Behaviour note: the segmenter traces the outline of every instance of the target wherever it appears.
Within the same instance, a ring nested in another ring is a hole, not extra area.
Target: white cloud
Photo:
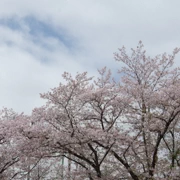
[[[11,18],[19,22],[21,29],[14,30],[4,25],[0,25],[0,97],[1,99],[0,106],[4,106],[11,107],[18,111],[24,111],[29,113],[33,107],[43,104],[39,97],[39,93],[46,91],[50,88],[58,85],[61,80],[61,74],[65,71],[69,71],[73,73],[80,71],[89,71],[91,76],[96,73],[96,69],[107,65],[116,70],[117,64],[113,59],[113,52],[117,51],[117,48],[123,45],[127,46],[127,48],[136,47],[139,40],[142,40],[148,52],[153,55],[166,51],[170,53],[176,46],[180,46],[180,20],[179,11],[180,1],[176,0],[173,1],[163,0],[142,1],[138,0],[134,1],[128,0],[124,1],[114,0],[50,0],[38,0],[34,1],[24,0],[0,0],[0,19],[7,19]],[[64,42],[54,36],[46,35],[39,33],[37,37],[30,33],[32,28],[25,19],[31,17],[47,25],[57,32],[63,31],[65,34],[58,33],[73,42],[72,47],[68,47]]]

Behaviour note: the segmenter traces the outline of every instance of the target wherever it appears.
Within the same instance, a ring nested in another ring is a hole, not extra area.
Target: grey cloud
[[[55,37],[50,37],[44,38],[43,34],[39,33],[35,42],[28,26],[24,21],[19,21],[23,27],[23,31],[17,31],[3,27],[0,28],[0,54],[1,58],[0,62],[4,64],[3,68],[0,73],[0,83],[3,83],[3,88],[0,89],[2,100],[0,105],[5,105],[13,107],[18,107],[18,111],[22,110],[28,112],[35,104],[39,105],[42,103],[38,98],[38,93],[43,92],[52,87],[58,85],[58,82],[62,80],[60,76],[64,71],[69,71],[74,74],[78,71],[87,71],[92,75],[96,75],[96,69],[105,65],[110,67],[116,71],[118,65],[113,58],[113,52],[116,52],[118,48],[124,45],[128,48],[135,47],[140,39],[142,40],[149,55],[154,55],[166,51],[171,53],[174,48],[180,46],[180,13],[179,11],[180,1],[157,0],[147,1],[138,0],[134,1],[130,0],[123,1],[115,0],[54,0],[50,1],[46,0],[38,0],[34,1],[22,0],[0,0],[0,19],[5,19],[15,17],[20,20],[26,17],[33,17],[38,21],[53,27],[56,33],[62,29],[71,39],[75,40],[74,49],[70,50],[65,46]],[[27,108],[23,105],[27,99]],[[16,74],[12,68],[12,66],[17,70]],[[12,76],[15,83],[11,83]],[[15,92],[11,93],[11,89],[15,89]],[[176,66],[180,64],[177,60]],[[1,80],[1,76],[4,76],[3,80]],[[12,103],[11,99],[14,99]]]

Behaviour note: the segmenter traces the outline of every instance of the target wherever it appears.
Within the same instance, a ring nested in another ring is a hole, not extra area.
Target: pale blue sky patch
[[[56,28],[50,23],[49,23],[39,20],[36,18],[32,16],[27,16],[21,19],[20,19],[16,17],[6,18],[1,18],[0,21],[0,26],[3,26],[8,28],[14,31],[17,31],[22,32],[27,31],[26,33],[31,36],[31,40],[36,44],[38,44],[44,48],[50,51],[53,51],[54,47],[51,47],[51,44],[45,43],[45,41],[41,41],[41,39],[50,38],[55,40],[59,43],[61,44],[70,51],[73,51],[76,47],[76,39],[69,34],[66,30],[60,27],[61,28]]]
[[[29,32],[31,35],[36,37],[40,35],[45,37],[49,37],[57,39],[59,41],[64,44],[64,46],[71,49],[72,48],[73,48],[75,41],[65,30],[66,29],[60,28],[54,28],[52,24],[41,21],[37,19],[32,16],[28,16],[24,18],[24,22],[27,24],[30,29]]]
[[[20,24],[16,18],[3,18],[1,19],[0,20],[0,26],[5,26],[13,30],[22,30],[22,28]]]

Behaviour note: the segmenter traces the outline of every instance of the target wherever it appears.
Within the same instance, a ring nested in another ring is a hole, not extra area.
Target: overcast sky
[[[39,93],[47,92],[51,88],[56,87],[62,80],[61,75],[65,70],[72,73],[88,71],[90,76],[96,75],[97,69],[106,65],[116,71],[119,65],[113,58],[113,54],[119,47],[126,46],[127,48],[136,47],[139,40],[142,40],[144,45],[149,54],[154,55],[157,53],[170,52],[176,47],[180,47],[180,0],[81,0],[0,0],[0,107],[5,107],[12,108],[18,112],[24,112],[29,114],[33,108],[41,105],[45,102],[39,98]]]

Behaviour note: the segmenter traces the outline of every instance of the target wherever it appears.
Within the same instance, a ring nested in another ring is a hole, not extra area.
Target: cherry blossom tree
[[[0,112],[0,157],[0,179],[10,179],[14,178],[17,174],[17,172],[15,168],[13,167],[19,163],[21,154],[19,150],[19,146],[18,145],[21,140],[19,139],[21,139],[16,130],[15,129],[17,128],[15,128],[17,124],[16,123],[18,120],[23,115],[19,115],[16,113],[11,109],[3,108]]]
[[[57,172],[55,173],[54,167],[57,163],[57,159],[42,158],[42,154],[41,156],[37,149],[35,150],[37,143],[32,142],[30,136],[32,131],[31,130],[32,122],[30,116],[25,116],[27,115],[15,113],[12,109],[3,108],[0,112],[0,170],[0,179],[5,180],[10,180],[14,179],[21,180],[27,179],[28,180],[37,180],[44,179],[53,178],[57,177]]]
[[[99,76],[97,79],[87,76],[87,73],[79,73],[73,78],[67,71],[62,75],[66,83],[60,83],[58,87],[54,88],[49,92],[40,95],[47,100],[46,105],[39,108],[34,108],[31,118],[32,126],[28,129],[24,129],[24,133],[36,151],[32,151],[36,156],[47,157],[64,157],[69,160],[71,165],[65,164],[66,179],[75,179],[82,180],[87,179],[94,180],[98,179],[109,180],[130,179],[137,180],[168,179],[176,179],[180,178],[178,173],[180,170],[179,122],[180,110],[180,68],[174,68],[174,62],[175,56],[180,49],[176,48],[171,55],[164,54],[158,55],[153,58],[146,55],[142,42],[139,42],[137,48],[132,50],[131,56],[127,53],[125,47],[120,48],[118,53],[115,53],[115,59],[121,64],[125,65],[119,69],[119,73],[113,78],[110,71],[105,67],[99,71]]]
[[[146,179],[161,178],[165,178],[169,179],[169,177],[164,176],[160,173],[160,169],[164,171],[163,167],[167,164],[160,164],[166,158],[161,154],[165,153],[160,148],[161,143],[168,133],[172,131],[172,127],[179,120],[180,106],[180,94],[179,87],[180,81],[179,77],[180,73],[179,68],[173,68],[175,55],[180,51],[176,48],[171,56],[165,53],[161,55],[158,55],[154,58],[147,57],[144,50],[141,41],[136,50],[132,49],[132,55],[128,56],[124,47],[120,49],[120,53],[115,55],[116,60],[120,61],[126,64],[126,67],[122,68],[120,72],[123,72],[125,75],[122,79],[124,94],[132,97],[132,101],[127,110],[126,119],[131,129],[136,135],[134,140],[128,147],[128,151],[132,151],[132,155],[137,158],[135,159],[141,167],[136,173],[146,177]],[[169,169],[173,169],[171,163],[168,163]],[[139,144],[139,148],[135,148],[135,143]],[[133,163],[136,167],[137,167],[137,163]]]

